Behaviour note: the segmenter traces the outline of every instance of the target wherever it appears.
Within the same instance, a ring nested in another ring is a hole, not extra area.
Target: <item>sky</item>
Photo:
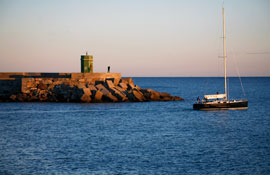
[[[111,72],[120,72],[122,76],[139,77],[186,77],[209,76],[223,76],[223,67],[222,50],[223,46],[222,35],[222,4],[225,8],[228,76],[238,76],[238,72],[242,76],[270,76],[270,0],[224,0],[224,6],[222,0],[0,0],[0,72],[80,72],[80,56],[87,52],[94,57],[94,72],[107,72],[107,66],[111,66]]]

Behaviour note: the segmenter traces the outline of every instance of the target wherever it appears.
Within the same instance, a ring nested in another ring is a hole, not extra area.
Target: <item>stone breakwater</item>
[[[13,90],[13,93],[6,93],[6,95],[0,95],[0,101],[28,102],[83,102],[87,103],[116,102],[133,102],[156,101],[171,101],[184,100],[181,98],[176,96],[172,96],[168,93],[161,93],[151,89],[145,89],[135,85],[132,78],[107,78],[99,80],[96,80],[84,78],[75,79],[69,78],[23,78],[20,83],[21,89],[16,91]]]

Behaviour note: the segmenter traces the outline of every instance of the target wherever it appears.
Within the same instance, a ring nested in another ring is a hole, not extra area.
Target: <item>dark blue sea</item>
[[[184,98],[186,101],[127,103],[86,104],[74,103],[0,103],[0,174],[10,175],[25,174],[75,174],[90,175],[140,174],[151,175],[162,174],[166,175],[183,174],[196,174],[203,175],[214,174],[221,175],[226,174],[261,175],[270,173],[270,77],[260,78],[242,78],[245,93],[243,93],[238,78],[229,78],[230,98],[246,98],[250,101],[248,110],[193,111],[192,106],[198,95],[209,94],[218,92],[223,93],[224,80],[220,78],[134,78],[135,83],[141,87],[148,88],[163,92],[167,92]]]

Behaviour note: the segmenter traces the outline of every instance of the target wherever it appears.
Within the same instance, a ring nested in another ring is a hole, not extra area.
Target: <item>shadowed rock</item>
[[[113,96],[109,90],[105,88],[102,84],[98,84],[97,86],[96,84],[97,89],[102,92],[103,95],[102,100],[104,100],[106,102],[116,102],[119,100],[114,96]]]
[[[120,101],[127,101],[128,99],[124,93],[119,90],[115,87],[114,87],[110,89],[109,89],[113,96],[115,96],[118,100],[118,101],[122,102]]]
[[[135,90],[131,92],[133,93],[133,94],[136,99],[136,101],[141,101],[139,102],[146,101],[146,99],[143,94],[142,92]]]
[[[127,87],[128,90],[133,90],[135,87],[133,83],[129,83],[131,84],[127,84],[128,89]]]

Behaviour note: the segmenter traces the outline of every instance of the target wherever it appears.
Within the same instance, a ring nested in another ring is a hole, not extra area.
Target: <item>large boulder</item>
[[[161,94],[158,92],[151,89],[140,89],[140,93],[141,91],[142,93],[147,100],[152,101],[162,101],[161,98]]]
[[[79,84],[77,86],[78,88],[82,88],[80,89],[86,88],[86,84],[83,82],[79,82]]]
[[[114,80],[114,84],[116,87],[119,83],[121,79],[117,78],[115,78]]]
[[[119,86],[115,86],[114,88],[123,93],[125,92],[125,90]]]
[[[43,84],[47,84],[48,85],[52,84],[52,80],[48,79],[45,79],[43,82]]]
[[[168,101],[172,100],[172,96],[168,93],[160,93],[160,97],[162,101]]]
[[[148,102],[149,101],[151,100],[151,92],[147,89],[140,89],[140,93],[141,91],[142,93]]]
[[[36,85],[35,81],[31,79],[32,80],[28,80],[26,83],[26,87],[29,88],[36,87]]]
[[[77,86],[78,82],[76,82],[76,81],[72,79],[72,80],[69,81],[69,86],[72,88],[76,86]]]
[[[118,99],[114,96],[111,94],[104,95],[106,94],[104,94],[102,98],[103,102],[118,102]]]
[[[93,95],[92,94],[89,88],[83,88],[84,95],[85,94],[89,96]]]
[[[39,93],[39,100],[42,101],[47,101],[48,100],[47,95],[48,97],[48,91],[46,90],[40,90]]]
[[[135,87],[136,86],[132,83],[131,83],[127,84],[128,89],[127,87],[128,90],[133,90]]]
[[[126,96],[128,99],[128,101],[135,102],[138,100],[136,98],[132,91],[126,91],[124,92]]]
[[[109,92],[105,87],[103,84],[97,84],[96,87],[98,90],[103,91],[107,93],[109,93]]]
[[[141,89],[138,85],[134,85],[134,88],[132,89],[136,89],[138,91],[142,90]]]
[[[127,84],[123,83],[119,83],[119,87],[121,87],[124,91],[128,89],[128,88]]]
[[[44,90],[48,89],[48,85],[46,84],[41,83],[38,85],[38,89],[43,90]]]
[[[95,97],[96,91],[97,93],[97,88],[93,85],[88,85],[88,87],[90,90],[92,95],[91,96],[92,99],[96,98]]]
[[[88,87],[92,93],[92,91],[97,91],[97,88],[93,85],[88,85]]]
[[[136,101],[143,102],[141,101],[146,101],[146,99],[143,94],[142,92],[135,90],[132,91],[132,92],[134,96],[136,99]]]
[[[84,94],[83,95],[80,99],[82,102],[86,102],[87,103],[91,102],[91,98],[90,95]]]
[[[116,102],[119,100],[114,96],[113,96],[109,90],[105,88],[102,84],[98,84],[97,86],[96,84],[96,88],[103,93],[102,101],[103,99],[104,101],[105,102]]]
[[[175,101],[181,101],[179,100],[184,101],[184,99],[180,97],[176,96],[172,96],[172,100]]]
[[[105,84],[108,89],[114,88],[115,87],[114,83],[110,80],[106,80],[106,83]]]
[[[134,83],[132,78],[122,78],[119,84],[119,86],[126,90],[133,90],[135,87]]]
[[[134,84],[134,83],[132,78],[122,78],[120,82],[122,83],[129,84]]]
[[[115,87],[114,87],[110,89],[109,89],[113,96],[115,96],[118,100],[119,101],[127,101],[128,99],[124,93],[119,90]]]
[[[102,102],[102,98],[103,94],[99,89],[98,91],[96,91],[93,101],[96,102]]]
[[[150,99],[153,101],[160,101],[161,100],[160,95],[161,94],[157,91],[151,90],[150,88],[151,96],[150,94]]]

